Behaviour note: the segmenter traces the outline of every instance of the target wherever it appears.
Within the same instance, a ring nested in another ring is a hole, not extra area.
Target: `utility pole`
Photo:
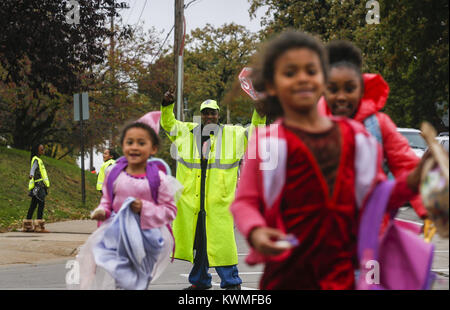
[[[110,14],[111,21],[110,32],[111,30],[110,43],[110,57],[111,79],[111,84],[112,88],[111,88],[113,100],[113,105],[109,104],[109,109],[108,113],[112,113],[114,109],[116,96],[115,95],[115,76],[114,55],[114,21],[115,9],[113,5],[112,11]],[[111,124],[110,133],[109,146],[108,144],[109,149],[114,147],[113,131],[114,133],[114,126],[115,125]]]
[[[183,104],[183,72],[184,74],[183,65],[184,67],[183,61],[184,39],[185,35],[184,14],[184,0],[175,0],[175,23],[174,46],[175,73],[176,95],[177,101],[176,108],[177,106],[177,111],[176,115],[178,120],[184,121]]]
[[[85,173],[84,168],[85,170],[84,161],[84,147],[83,126],[83,109],[82,98],[82,94],[81,92],[78,98],[79,98],[79,105],[80,121],[81,151],[81,183],[82,199],[82,203],[84,207],[86,199],[85,186]]]
[[[109,110],[108,112],[112,113],[117,106],[116,85],[115,59],[115,39],[114,35],[115,31],[115,25],[114,20],[117,9],[129,9],[130,7],[123,2],[119,4],[114,1],[116,0],[112,0],[108,1],[103,1],[106,5],[101,7],[109,11],[110,15],[110,24],[111,22],[110,29],[111,33],[110,40],[110,57],[111,79],[112,92],[113,102],[113,106],[109,105]],[[110,134],[109,147],[112,148],[114,147],[114,125],[111,125]],[[100,0],[97,2],[100,4]]]

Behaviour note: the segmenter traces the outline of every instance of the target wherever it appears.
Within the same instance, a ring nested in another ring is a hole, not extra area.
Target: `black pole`
[[[82,202],[84,206],[85,204],[85,178],[85,174],[84,169],[85,171],[84,162],[84,149],[83,128],[83,121],[82,94],[80,91],[79,97],[79,101],[80,121],[80,125],[81,155],[81,182]]]

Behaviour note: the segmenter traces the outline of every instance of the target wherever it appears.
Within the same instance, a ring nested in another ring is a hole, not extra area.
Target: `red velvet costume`
[[[261,144],[255,140],[267,136],[268,132],[259,132],[249,144],[249,148],[256,147],[256,158],[251,158],[252,152],[246,156],[235,200],[231,207],[238,229],[248,238],[251,231],[256,227],[263,226],[275,227],[286,233],[295,234],[300,245],[275,257],[263,256],[252,249],[246,261],[250,264],[265,262],[265,268],[260,285],[260,289],[353,289],[358,225],[359,216],[365,201],[375,185],[385,178],[381,168],[381,154],[379,147],[361,126],[352,121],[335,118],[341,137],[340,159],[333,187],[330,191],[327,181],[310,149],[299,139],[298,135],[281,125],[277,131],[278,137],[274,139],[268,139],[278,150],[271,150],[271,154],[279,157],[277,165],[273,170],[263,168],[260,152]],[[389,204],[391,208],[400,206],[401,202],[415,194],[407,188],[405,175],[396,179],[396,184]]]

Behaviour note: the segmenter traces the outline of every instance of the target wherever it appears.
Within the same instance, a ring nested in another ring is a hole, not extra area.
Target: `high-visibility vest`
[[[245,152],[248,133],[252,128],[247,129],[241,126],[218,125],[216,134],[210,134],[210,145],[209,149],[205,185],[205,199],[204,204],[206,215],[206,236],[208,261],[210,267],[236,265],[238,261],[233,219],[229,209],[230,204],[234,200],[239,164]],[[193,251],[198,215],[200,210],[201,184],[201,138],[200,125],[196,123],[176,121],[173,111],[174,105],[161,106],[161,126],[167,133],[177,151],[177,162],[176,177],[184,187],[183,192],[177,203],[177,215],[173,223],[173,230],[176,244],[174,256],[176,258],[193,262]],[[265,125],[266,119],[259,117],[255,110],[252,120],[252,125]]]
[[[115,163],[115,160],[113,159],[109,159],[109,160],[103,163],[100,169],[98,176],[96,187],[97,190],[102,190],[103,183],[105,178],[105,174],[106,168]]]
[[[50,187],[50,184],[48,176],[43,162],[39,157],[35,156],[34,156],[31,161],[31,169],[33,166],[34,161],[37,160],[39,169],[41,176],[41,178],[36,180],[35,181],[34,176],[30,179],[28,189],[31,190],[35,187],[35,183],[38,182],[43,181],[46,186],[46,187]]]

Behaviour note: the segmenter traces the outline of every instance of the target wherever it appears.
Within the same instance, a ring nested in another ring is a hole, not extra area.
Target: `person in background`
[[[164,96],[161,108],[161,126],[167,133],[169,138],[177,148],[177,165],[176,176],[185,188],[181,197],[177,204],[178,214],[174,221],[175,251],[174,258],[193,262],[193,266],[188,279],[191,285],[185,289],[192,290],[200,290],[212,288],[211,276],[208,272],[209,267],[215,267],[221,281],[220,287],[229,290],[240,290],[242,281],[239,276],[237,267],[238,261],[233,219],[229,210],[230,205],[234,198],[238,174],[239,163],[245,151],[249,130],[241,126],[224,125],[219,122],[219,107],[216,101],[209,99],[200,104],[201,124],[176,120],[174,113],[174,95],[169,91]],[[260,124],[264,126],[266,119],[254,111],[251,123],[252,127]]]
[[[50,186],[50,182],[43,162],[40,157],[44,152],[44,146],[41,144],[37,144],[32,147],[31,154],[31,167],[29,175],[29,195],[32,199],[30,205],[26,218],[23,222],[23,232],[31,232],[48,233],[49,231],[45,229],[45,222],[43,219],[43,213],[45,205],[45,198],[48,193],[48,190]],[[38,208],[36,220],[33,223],[32,217],[37,206]]]
[[[101,192],[106,173],[106,171],[110,166],[114,164],[116,160],[119,156],[115,150],[111,149],[105,149],[103,153],[103,158],[104,162],[101,167],[98,175],[96,189]]]
[[[325,91],[325,95],[319,102],[319,107],[334,115],[351,118],[363,124],[368,131],[376,138],[383,148],[383,155],[386,160],[385,173],[391,172],[393,176],[397,178],[402,174],[407,173],[417,165],[420,159],[410,147],[408,141],[402,134],[398,132],[395,124],[388,115],[379,111],[385,107],[389,92],[389,86],[379,74],[362,74],[362,55],[360,50],[349,41],[338,40],[330,42],[326,46],[330,64],[329,79]],[[418,194],[410,202],[417,215],[426,223],[425,227],[430,227],[427,217],[427,212]],[[429,232],[425,231],[425,236]]]

